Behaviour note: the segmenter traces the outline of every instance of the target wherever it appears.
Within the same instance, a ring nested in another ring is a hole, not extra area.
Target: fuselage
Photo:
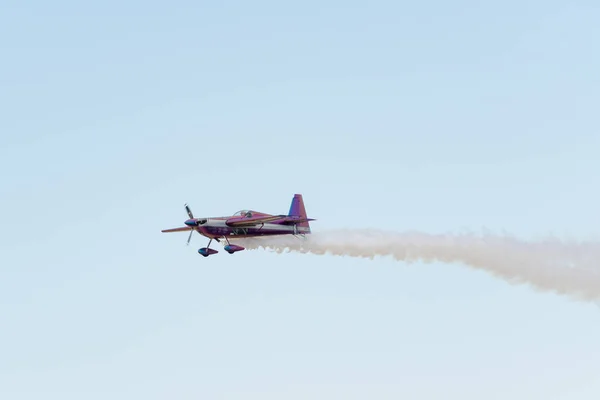
[[[273,235],[300,234],[310,234],[310,228],[276,223],[263,223],[251,226],[247,226],[231,227],[226,224],[227,217],[219,217],[215,218],[206,218],[204,223],[194,228],[202,235],[211,238],[232,237],[251,237]]]

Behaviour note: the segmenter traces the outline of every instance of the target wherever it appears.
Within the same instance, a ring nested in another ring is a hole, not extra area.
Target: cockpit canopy
[[[250,210],[240,210],[233,214],[233,216],[239,216],[252,217],[252,211]]]

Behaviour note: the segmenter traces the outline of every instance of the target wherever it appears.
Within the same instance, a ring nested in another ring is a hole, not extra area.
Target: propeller
[[[186,246],[187,245],[189,245],[192,236],[194,231],[196,230],[195,227],[197,224],[194,225],[192,220],[194,219],[193,214],[190,208],[187,203],[184,206],[186,211],[189,218],[189,219],[190,220],[186,221],[186,225],[190,226],[190,234],[188,238]]]
[[[187,213],[190,219],[194,219],[193,214],[190,208],[187,203],[184,205]]]
[[[192,235],[195,229],[192,228],[190,231],[190,234],[187,241],[186,245],[189,245]]]

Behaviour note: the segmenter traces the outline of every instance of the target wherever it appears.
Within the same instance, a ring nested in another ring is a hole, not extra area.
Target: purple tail
[[[295,194],[292,200],[288,216],[300,217],[303,219],[309,220],[307,216],[302,196],[301,194]],[[298,227],[308,228],[308,233],[310,233],[310,226],[308,221],[304,221],[297,224]]]

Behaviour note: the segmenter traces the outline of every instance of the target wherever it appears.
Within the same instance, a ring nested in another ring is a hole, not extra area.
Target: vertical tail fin
[[[288,216],[300,217],[306,219],[308,219],[305,208],[302,195],[300,194],[295,194],[292,200]],[[305,228],[301,229],[301,233],[310,233],[310,226],[308,221],[304,221],[297,224],[298,228]]]

